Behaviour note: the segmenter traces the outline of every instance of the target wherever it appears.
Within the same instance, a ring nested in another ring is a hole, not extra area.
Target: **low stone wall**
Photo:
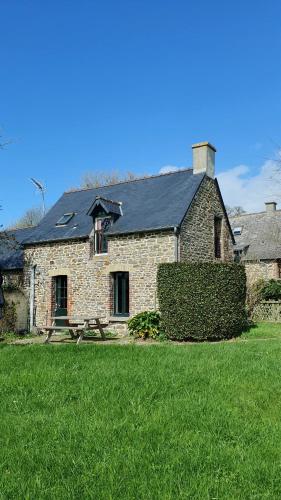
[[[7,305],[7,318],[0,319],[0,331],[9,331],[22,332],[28,330],[28,302],[27,297],[24,293],[23,288],[23,271],[20,269],[16,270],[3,270],[4,284],[3,289],[5,302]]]
[[[247,278],[247,282],[248,286],[252,285],[257,281],[261,279],[265,280],[274,279],[279,279],[279,269],[277,261],[273,260],[261,260],[259,261],[244,261],[245,269]]]
[[[23,332],[28,330],[28,305],[27,300],[23,292],[19,290],[12,290],[10,291],[4,290],[4,297],[6,305],[6,308],[4,308],[4,316],[2,320],[0,320],[0,331],[7,333],[12,331],[19,332]],[[8,317],[5,319],[5,311]],[[15,315],[13,312],[14,309]]]
[[[281,301],[262,301],[254,307],[252,318],[255,321],[281,322]]]

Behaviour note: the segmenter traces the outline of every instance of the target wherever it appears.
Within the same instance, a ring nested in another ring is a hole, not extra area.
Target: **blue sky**
[[[84,171],[132,171],[138,174],[155,174],[165,165],[191,166],[191,144],[204,140],[214,143],[218,150],[216,164],[226,202],[243,205],[250,210],[260,209],[268,187],[266,175],[272,166],[267,160],[274,157],[275,151],[281,143],[281,72],[280,65],[281,41],[280,28],[281,4],[278,0],[218,1],[158,0],[128,1],[124,0],[76,1],[11,0],[1,3],[0,36],[1,55],[0,86],[1,91],[0,124],[3,135],[13,141],[0,155],[1,186],[0,193],[0,223],[9,224],[30,207],[38,204],[40,200],[28,178],[33,175],[47,185],[47,202],[50,207],[65,189],[78,186]]]

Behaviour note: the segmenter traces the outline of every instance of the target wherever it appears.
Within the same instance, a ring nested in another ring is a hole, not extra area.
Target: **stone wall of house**
[[[14,269],[12,270],[3,270],[2,272],[4,280],[4,287],[18,288],[21,289],[23,288],[23,271],[21,270]]]
[[[14,326],[14,330],[17,332],[26,331],[28,327],[28,300],[23,288],[23,270],[3,270],[3,276],[4,280],[3,285],[4,299],[7,304],[15,308],[16,318]],[[0,322],[0,327],[1,329],[1,320]],[[2,323],[4,323],[3,319]]]
[[[273,260],[260,260],[262,261],[242,262],[245,266],[245,268],[247,279],[247,285],[250,286],[260,279],[268,280],[271,279],[275,279],[279,278],[279,266],[277,261]]]
[[[28,247],[25,250],[25,257],[28,263],[25,274],[25,289],[29,293],[30,283],[30,266],[36,265],[35,280],[35,291],[36,325],[40,327],[50,321],[54,302],[54,288],[53,284],[54,276],[61,275],[68,275],[68,314],[74,316],[98,314],[105,322],[112,316],[113,304],[113,292],[112,273],[120,271],[129,271],[130,299],[130,316],[145,310],[152,310],[157,306],[156,287],[157,270],[159,262],[173,262],[175,257],[175,237],[172,231],[165,231],[152,233],[110,237],[107,255],[93,255],[90,240],[47,243]]]
[[[219,194],[213,179],[205,177],[200,189],[194,199],[191,207],[182,224],[180,234],[180,260],[184,261],[233,261],[233,249],[231,236]],[[221,259],[215,259],[214,217],[222,217],[221,244]]]
[[[159,263],[176,261],[176,245],[179,241],[179,258],[183,261],[214,261],[214,216],[222,216],[222,260],[231,260],[233,255],[229,231],[219,196],[213,180],[208,178],[203,181],[201,189],[194,200],[191,208],[183,223],[178,240],[173,230],[166,231],[109,237],[107,255],[94,255],[91,240],[77,240],[36,245],[25,248],[26,269],[25,274],[25,289],[28,294],[30,287],[30,268],[36,265],[34,290],[36,315],[36,325],[39,327],[49,323],[54,311],[54,276],[68,275],[68,315],[76,316],[97,314],[105,321],[113,320],[113,272],[129,272],[130,302],[130,316],[142,311],[157,308],[157,271]]]

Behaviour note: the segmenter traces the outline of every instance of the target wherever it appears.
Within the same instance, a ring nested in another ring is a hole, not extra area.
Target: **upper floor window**
[[[101,216],[103,217],[96,217],[95,220],[95,254],[103,254],[107,253],[108,247],[108,243],[106,233],[106,231],[112,223],[112,221],[111,217],[105,216]]]
[[[214,222],[214,242],[215,258],[221,258],[221,242],[222,222],[222,218],[220,217],[215,217]]]

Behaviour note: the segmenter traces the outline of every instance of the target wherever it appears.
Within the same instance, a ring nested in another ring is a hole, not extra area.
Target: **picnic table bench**
[[[41,329],[48,332],[44,343],[49,343],[52,335],[54,332],[66,330],[68,331],[72,339],[77,339],[77,344],[79,344],[82,340],[86,331],[90,330],[94,330],[98,329],[100,333],[103,340],[106,340],[106,336],[103,327],[107,326],[107,324],[102,324],[99,317],[82,317],[82,318],[67,316],[55,316],[51,318],[52,322],[52,326],[45,326]],[[65,321],[66,325],[57,325],[55,321]]]

